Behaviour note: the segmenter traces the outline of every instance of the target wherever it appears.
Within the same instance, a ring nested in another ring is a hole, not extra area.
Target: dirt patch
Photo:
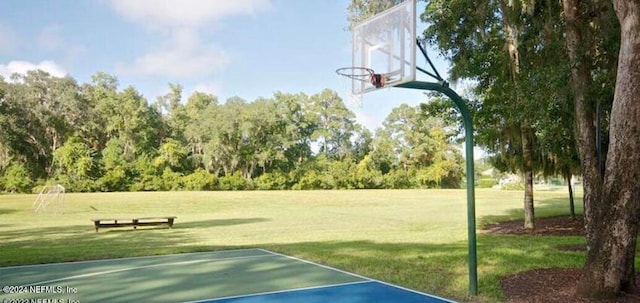
[[[506,301],[512,303],[536,303],[540,302],[551,303],[589,303],[593,302],[612,303],[623,303],[640,302],[640,294],[627,294],[611,300],[591,300],[580,297],[576,294],[577,281],[581,278],[581,269],[553,269],[539,269],[523,272],[504,279],[501,283],[501,287],[507,299]],[[586,235],[582,219],[573,220],[567,217],[536,218],[534,230],[524,230],[522,221],[512,221],[488,225],[483,229],[487,232],[497,234],[530,235],[577,236]],[[587,251],[583,245],[573,245],[558,248],[562,250],[573,251]],[[640,273],[636,277],[636,284],[640,290]]]
[[[543,235],[566,236],[581,236],[585,235],[584,224],[582,218],[578,217],[574,220],[569,217],[551,217],[547,218],[540,218],[535,220],[535,229],[525,229],[522,220],[497,223],[488,225],[484,227],[487,232],[497,234],[530,235]]]
[[[588,303],[594,302],[611,303],[625,303],[640,302],[640,294],[629,294],[610,300],[590,300],[576,295],[576,283],[581,277],[581,269],[539,269],[521,273],[504,279],[501,283],[501,287],[507,298],[507,302],[514,303]],[[636,278],[636,283],[640,288],[640,274]]]

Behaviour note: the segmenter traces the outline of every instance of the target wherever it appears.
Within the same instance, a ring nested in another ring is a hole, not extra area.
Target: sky
[[[169,83],[180,84],[184,87],[183,100],[195,91],[211,93],[222,102],[235,95],[251,102],[260,97],[270,98],[275,92],[316,94],[327,88],[336,91],[357,117],[357,121],[372,130],[380,126],[392,109],[403,103],[416,105],[427,100],[422,91],[387,87],[364,95],[362,106],[351,103],[348,92],[350,86],[334,72],[338,67],[351,66],[351,33],[347,29],[347,8],[350,0],[74,0],[2,0],[0,4],[0,74],[7,79],[11,73],[23,73],[31,69],[42,69],[55,76],[69,75],[81,83],[89,83],[93,74],[102,71],[118,78],[121,90],[132,84],[151,104],[159,96],[169,92]],[[446,64],[441,60],[435,60],[441,74],[446,74]],[[418,32],[425,28],[418,23]]]

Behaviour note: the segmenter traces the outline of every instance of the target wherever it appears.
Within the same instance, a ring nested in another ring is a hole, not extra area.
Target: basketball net
[[[345,97],[345,102],[348,107],[354,109],[359,109],[363,108],[363,94],[361,93],[357,94],[353,93],[353,80],[350,78],[338,75],[340,83],[340,87]]]

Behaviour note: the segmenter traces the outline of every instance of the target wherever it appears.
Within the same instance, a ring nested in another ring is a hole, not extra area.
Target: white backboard
[[[374,70],[376,74],[383,74],[386,79],[384,87],[389,87],[416,80],[416,0],[405,0],[405,1],[372,17],[361,22],[353,27],[353,56],[352,67],[365,67]],[[352,83],[352,94],[363,94],[378,89],[369,81],[354,79]]]

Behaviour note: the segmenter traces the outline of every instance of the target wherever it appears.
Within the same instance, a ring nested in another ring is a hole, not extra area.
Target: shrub
[[[58,174],[51,184],[60,184],[64,186],[66,192],[92,192],[98,190],[99,188],[95,181],[88,178],[80,178],[74,177],[64,174]]]
[[[162,190],[179,190],[184,189],[184,186],[182,182],[182,175],[179,173],[172,171],[170,167],[165,167],[164,171],[163,169],[162,180],[163,186]]]
[[[331,178],[323,178],[331,181],[327,186],[332,186],[329,188],[342,189],[352,189],[357,187],[357,182],[355,178],[357,172],[357,168],[355,164],[347,159],[342,161],[332,161],[327,175]]]
[[[136,181],[129,187],[130,191],[159,191],[164,190],[165,185],[164,184],[161,176],[151,175],[140,175],[136,177]]]
[[[295,189],[307,190],[316,189],[322,189],[329,184],[327,184],[329,180],[323,180],[323,176],[318,174],[315,170],[309,170],[302,176],[296,185]]]
[[[130,189],[132,191],[157,191],[164,190],[165,186],[159,171],[153,166],[152,161],[149,155],[144,154],[137,158],[134,164],[135,183],[131,184]]]
[[[396,169],[385,175],[384,176],[385,183],[387,188],[396,189],[405,189],[416,188],[417,186],[414,176],[411,175],[409,171],[407,171],[400,169]]]
[[[354,179],[356,188],[365,189],[377,189],[385,187],[385,182],[384,178],[383,173],[378,167],[370,155],[366,155],[356,166]]]
[[[124,168],[120,166],[117,166],[112,169],[107,171],[99,180],[100,188],[103,191],[109,192],[114,191],[127,191],[129,187],[130,179],[129,172]]]
[[[24,165],[20,164],[12,164],[5,170],[4,185],[5,191],[11,192],[30,193],[34,183],[30,172]]]
[[[480,188],[491,188],[497,183],[490,177],[482,177],[478,180],[477,185],[477,187]]]
[[[182,177],[182,182],[184,186],[184,189],[189,190],[213,190],[216,188],[218,181],[216,177],[203,169],[200,168],[191,174]]]
[[[507,183],[503,185],[502,185],[501,189],[506,190],[524,190],[524,183],[522,182],[510,182],[512,183]]]
[[[241,176],[239,172],[234,173],[234,174],[221,177],[219,180],[219,188],[222,190],[238,190],[251,189],[251,185],[248,180]]]
[[[287,189],[287,176],[281,172],[274,172],[270,173],[265,173],[259,176],[255,181],[257,189],[264,190],[282,190]]]
[[[368,169],[364,170],[358,172],[357,177],[356,175],[357,188],[364,189],[378,189],[384,187],[384,178],[382,174],[379,170],[372,170]]]

